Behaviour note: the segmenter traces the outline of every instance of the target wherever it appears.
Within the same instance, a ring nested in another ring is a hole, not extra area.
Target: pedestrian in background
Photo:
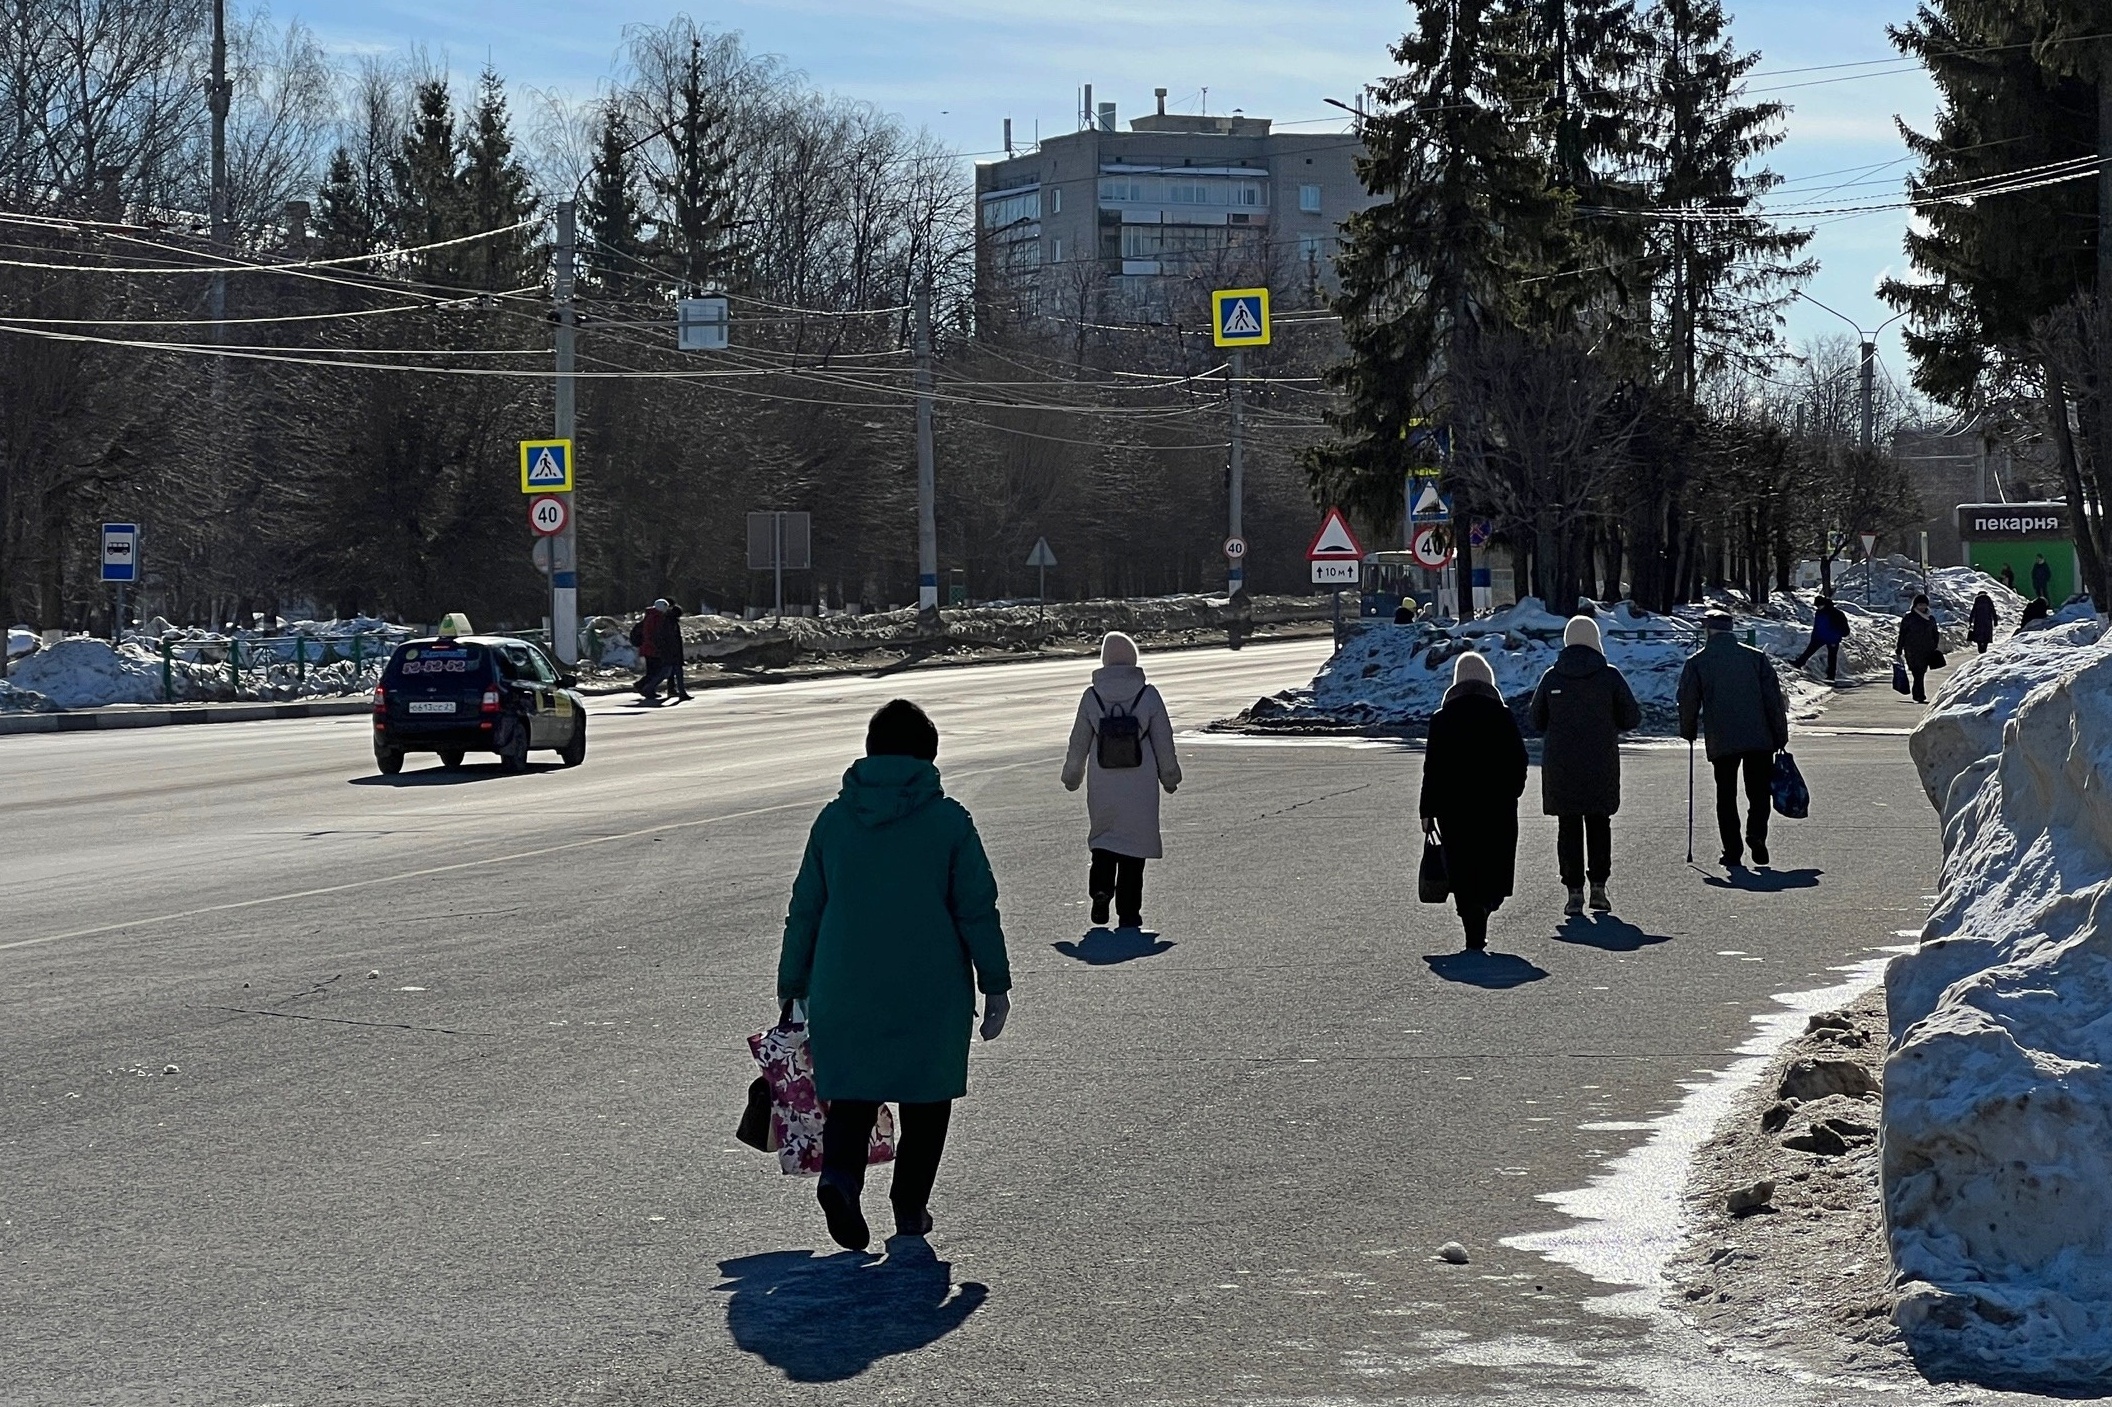
[[[2035,597],[2048,598],[2050,594],[2051,570],[2050,565],[2043,553],[2037,553],[2030,575]]]
[[[1594,617],[1578,615],[1565,625],[1563,650],[1536,686],[1529,710],[1533,725],[1543,736],[1543,812],[1558,819],[1557,858],[1561,881],[1568,891],[1564,914],[1572,917],[1584,912],[1586,879],[1590,884],[1589,904],[1594,911],[1611,911],[1606,885],[1611,871],[1611,819],[1620,806],[1619,733],[1639,727],[1642,714],[1624,675],[1606,659],[1601,629]]]
[[[667,688],[670,701],[688,701],[691,696],[686,687],[685,674],[685,647],[680,624],[683,613],[678,606],[670,603],[661,611],[657,629],[657,654],[662,679]]]
[[[2000,578],[2008,589],[2014,590],[2016,584],[2013,566],[2006,561],[2001,564]]]
[[[654,601],[630,632],[630,641],[639,653],[641,661],[641,676],[638,688],[641,699],[656,702],[659,682],[660,620],[669,603],[663,598]]]
[[[1913,702],[1926,703],[1925,678],[1927,670],[1941,661],[1939,633],[1927,595],[1918,594],[1913,598],[1912,609],[1901,619],[1895,651],[1905,662],[1911,676]]]
[[[1802,669],[1812,655],[1822,648],[1826,651],[1826,675],[1829,682],[1837,682],[1838,649],[1850,634],[1849,621],[1829,594],[1822,593],[1815,598],[1815,614],[1809,642],[1804,650],[1794,661],[1795,667]]]
[[[1101,662],[1079,704],[1060,779],[1068,791],[1087,785],[1090,859],[1088,885],[1094,925],[1107,924],[1111,901],[1120,927],[1140,928],[1145,861],[1163,856],[1160,826],[1160,791],[1175,793],[1182,779],[1166,705],[1156,688],[1147,683],[1135,642],[1128,635],[1112,631],[1102,637]]]
[[[1518,830],[1517,806],[1527,778],[1528,756],[1516,720],[1496,687],[1492,666],[1482,655],[1469,651],[1455,658],[1453,681],[1428,727],[1419,805],[1425,834],[1435,831],[1443,846],[1446,873],[1468,950],[1485,949],[1489,915],[1513,892]]]
[[[1705,733],[1705,753],[1715,777],[1717,818],[1722,846],[1721,864],[1727,869],[1741,868],[1748,843],[1755,863],[1769,864],[1768,835],[1773,754],[1788,744],[1787,706],[1772,661],[1761,651],[1742,645],[1732,634],[1733,619],[1726,613],[1711,612],[1705,619],[1705,644],[1684,665],[1678,685],[1681,736],[1691,742]],[[1736,791],[1742,774],[1748,805],[1742,841]]]
[[[2016,633],[2020,633],[2027,627],[2039,621],[2048,619],[2051,614],[2050,604],[2042,594],[2026,604],[2021,616]]]
[[[1978,654],[1985,654],[1992,642],[1997,619],[1996,605],[1987,593],[1983,592],[1977,594],[1970,611],[1968,637],[1976,645]]]
[[[845,773],[841,792],[814,821],[788,910],[777,980],[779,1002],[805,1001],[816,1094],[828,1104],[818,1198],[835,1242],[860,1251],[871,1238],[860,1204],[871,1136],[881,1103],[899,1103],[902,1118],[890,1197],[898,1235],[923,1236],[933,1228],[927,1205],[948,1132],[952,1101],[964,1096],[976,989],[984,994],[982,1038],[996,1040],[1009,1018],[1011,981],[992,871],[971,814],[941,789],[936,728],[915,704],[897,698],[872,715],[864,756]]]

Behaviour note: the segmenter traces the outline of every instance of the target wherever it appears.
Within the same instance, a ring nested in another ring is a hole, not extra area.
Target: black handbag
[[[1418,877],[1418,898],[1423,903],[1442,904],[1450,898],[1451,888],[1443,841],[1436,830],[1426,832]]]
[[[1947,660],[1944,654],[1939,651],[1930,655],[1928,667],[1932,669],[1940,669],[1946,666]]]
[[[768,1081],[759,1076],[752,1083],[748,1091],[746,1105],[737,1127],[736,1136],[739,1141],[761,1151],[772,1151],[770,1140],[772,1099]]]

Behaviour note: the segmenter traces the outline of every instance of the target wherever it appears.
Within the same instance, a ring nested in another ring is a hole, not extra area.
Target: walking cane
[[[1694,751],[1694,741],[1689,739],[1689,783],[1687,799],[1687,848],[1686,861],[1689,865],[1693,865],[1694,795],[1695,772]]]

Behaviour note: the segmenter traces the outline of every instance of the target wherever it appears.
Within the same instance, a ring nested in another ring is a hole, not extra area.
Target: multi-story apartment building
[[[1355,172],[1358,140],[1344,133],[1276,133],[1268,118],[1167,114],[1164,89],[1156,90],[1157,111],[1118,130],[1115,104],[1092,105],[1088,88],[1084,129],[1042,140],[1033,151],[978,165],[978,280],[985,295],[1015,297],[1024,308],[1054,311],[1090,305],[1099,290],[1138,312],[1187,305],[1197,287],[1265,284],[1294,305],[1331,288],[1341,220],[1371,203]]]

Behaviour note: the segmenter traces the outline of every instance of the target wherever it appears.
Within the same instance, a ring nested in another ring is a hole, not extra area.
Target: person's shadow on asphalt
[[[1593,919],[1575,916],[1566,917],[1553,936],[1556,941],[1592,947],[1611,952],[1633,952],[1645,947],[1669,941],[1669,935],[1651,934],[1633,924],[1609,914]]]
[[[1738,868],[1723,876],[1705,873],[1704,882],[1710,886],[1759,893],[1770,893],[1817,887],[1823,871],[1813,868],[1783,870]]]
[[[1509,989],[1546,978],[1549,973],[1521,956],[1491,951],[1464,950],[1439,954],[1425,954],[1424,960],[1434,974],[1444,980],[1495,990]]]
[[[1158,955],[1175,946],[1174,941],[1161,939],[1155,932],[1131,928],[1115,930],[1100,926],[1090,930],[1078,941],[1064,940],[1050,945],[1059,953],[1089,965],[1112,965]]]
[[[803,1250],[772,1252],[722,1261],[718,1268],[728,1281],[714,1288],[729,1295],[726,1320],[735,1343],[798,1382],[837,1382],[863,1374],[879,1359],[924,1348],[959,1326],[988,1299],[988,1287],[974,1281],[953,1285],[950,1263],[938,1259],[922,1238],[891,1237],[886,1258],[850,1252],[819,1256]]]

